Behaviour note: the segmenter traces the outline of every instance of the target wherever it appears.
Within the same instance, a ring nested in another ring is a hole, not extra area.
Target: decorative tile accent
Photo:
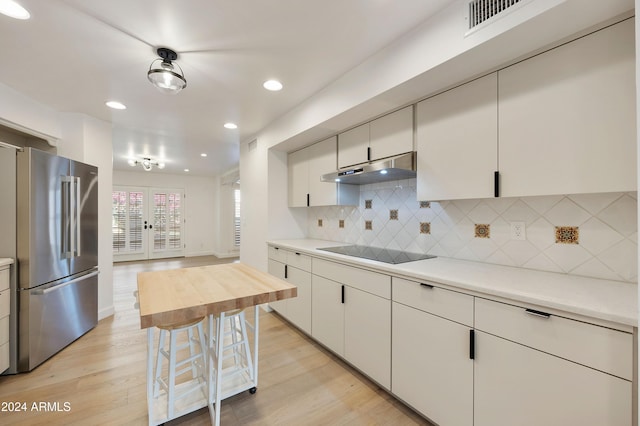
[[[365,200],[365,209],[372,209],[372,200]]]
[[[561,244],[579,244],[579,227],[563,226],[555,226],[555,234],[556,238],[555,242]]]
[[[340,219],[339,222],[339,228],[344,228],[345,226],[345,221],[342,219]]]
[[[317,221],[318,227],[323,227],[323,221],[322,219],[318,219]]]
[[[367,220],[366,222],[365,220],[365,230],[372,230],[372,222],[371,220]]]
[[[428,201],[420,201],[419,203],[419,207],[422,208],[429,208],[431,207],[431,203]]]
[[[490,238],[490,225],[488,224],[475,224],[475,238]]]
[[[396,209],[392,210],[390,210],[389,220],[398,220],[398,210]]]
[[[429,222],[420,222],[420,234],[431,234],[431,223]]]

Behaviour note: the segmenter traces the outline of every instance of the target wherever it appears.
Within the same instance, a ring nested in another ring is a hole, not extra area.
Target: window
[[[234,244],[236,247],[240,247],[240,222],[241,200],[240,189],[234,189]]]

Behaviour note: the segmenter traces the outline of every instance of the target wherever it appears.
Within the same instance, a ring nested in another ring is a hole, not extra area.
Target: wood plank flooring
[[[236,259],[218,259],[212,256],[140,262],[118,263],[114,265],[114,301],[115,315],[100,321],[95,328],[30,373],[0,377],[0,425],[144,425],[148,423],[146,396],[146,332],[140,328],[138,311],[133,308],[137,272],[231,262]],[[222,401],[221,422],[223,426],[257,425],[431,425],[427,421],[275,314],[260,310],[260,351],[258,392],[253,395],[246,392]],[[209,425],[209,415],[206,408],[166,424],[170,425]],[[8,411],[14,403],[26,411]]]

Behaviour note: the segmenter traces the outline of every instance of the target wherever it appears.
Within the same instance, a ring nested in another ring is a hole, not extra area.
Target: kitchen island
[[[207,400],[196,401],[192,408],[209,407],[212,423],[218,425],[220,420],[221,380],[222,371],[218,367],[214,373],[212,365],[213,353],[222,354],[223,338],[217,339],[218,348],[214,348],[213,318],[219,315],[222,322],[225,312],[254,306],[255,311],[254,330],[254,379],[250,387],[257,386],[258,345],[259,323],[258,305],[294,297],[297,293],[296,287],[242,263],[227,264],[178,269],[163,271],[143,272],[138,274],[138,294],[141,328],[147,328],[147,387],[150,423],[159,424],[168,420],[161,411],[158,415],[154,410],[153,385],[154,342],[153,331],[156,326],[180,323],[202,317],[208,317],[208,349],[211,353],[207,366],[209,370],[207,377],[211,381],[215,373],[215,382],[218,387],[214,398],[210,391]]]

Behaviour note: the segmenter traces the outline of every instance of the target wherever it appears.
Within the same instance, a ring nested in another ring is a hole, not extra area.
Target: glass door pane
[[[150,244],[153,248],[150,257],[154,258],[184,256],[183,229],[182,194],[182,190],[170,190],[152,189],[151,196],[153,216],[153,225],[152,240]]]
[[[146,227],[145,219],[147,204],[147,190],[143,188],[121,187],[115,187],[112,192],[112,245],[115,261],[139,260],[148,258],[146,244]]]

